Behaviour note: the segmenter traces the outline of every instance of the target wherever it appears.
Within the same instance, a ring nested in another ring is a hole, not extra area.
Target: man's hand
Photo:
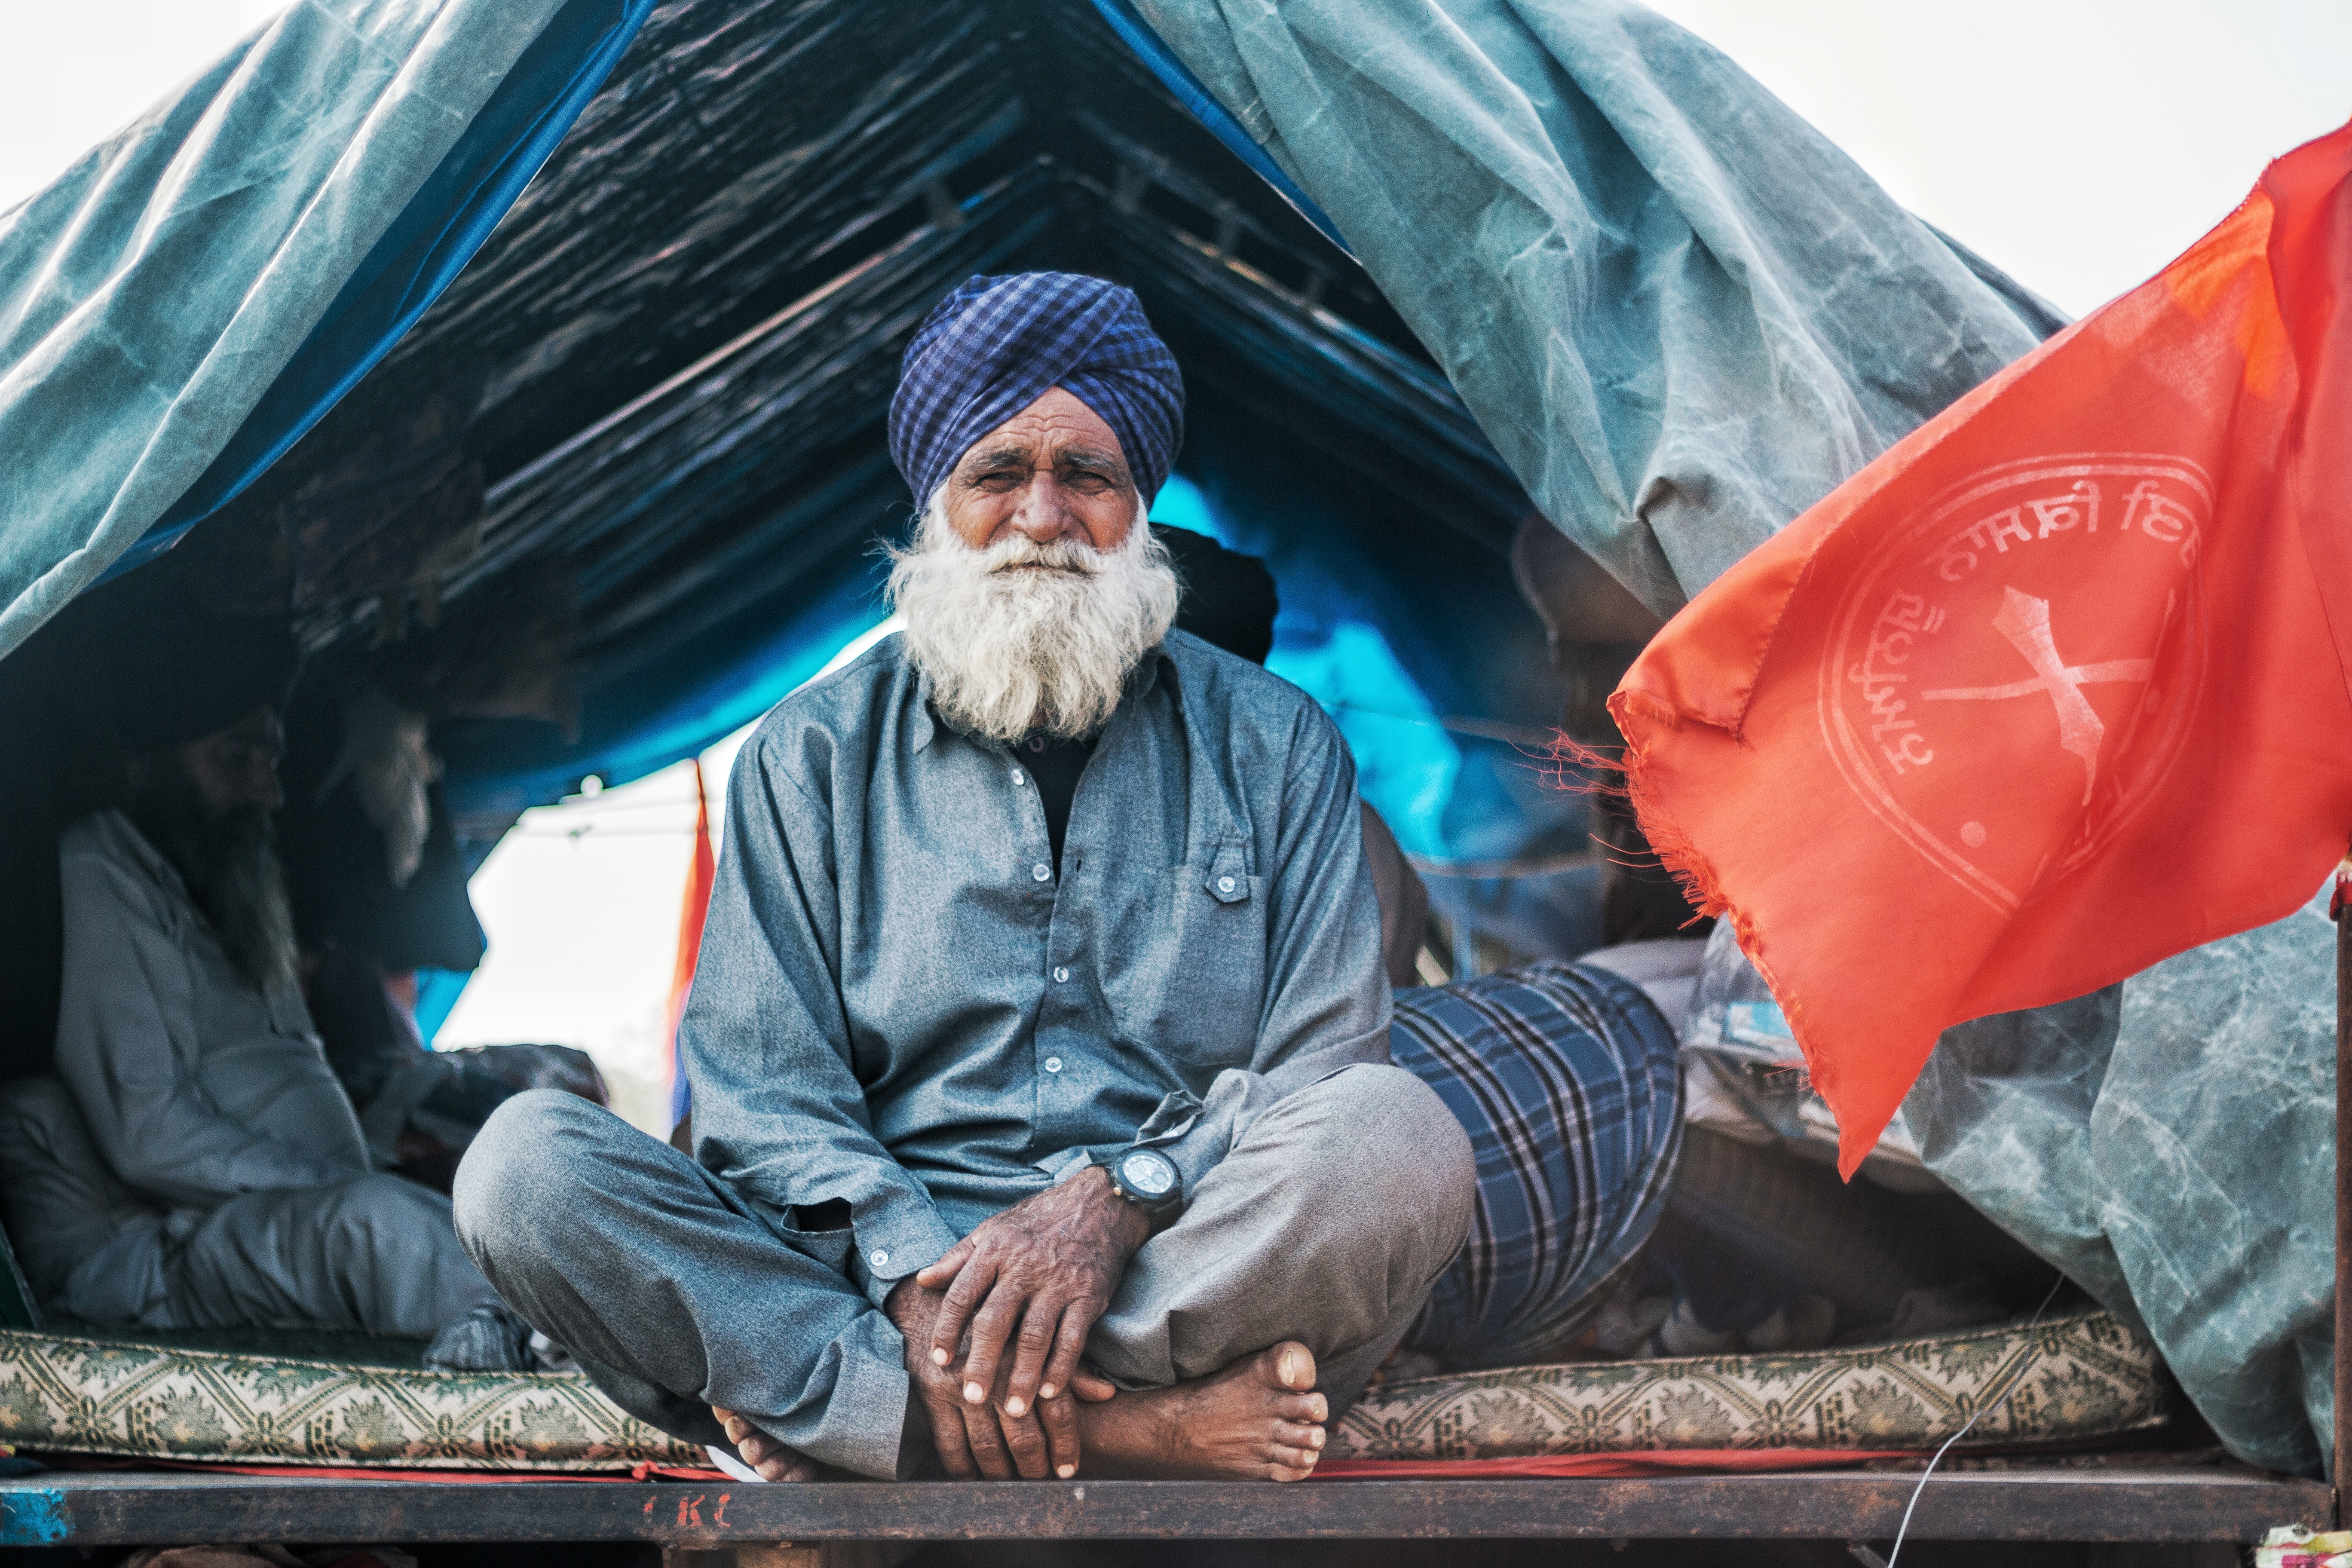
[[[1112,1386],[1083,1373],[1055,1399],[1042,1399],[1017,1416],[994,1401],[969,1404],[959,1396],[956,1375],[935,1362],[928,1351],[946,1293],[923,1287],[912,1277],[899,1279],[886,1300],[885,1310],[903,1336],[908,1373],[928,1417],[936,1451],[951,1476],[959,1479],[1045,1479],[1050,1469],[1066,1479],[1076,1475],[1079,1455],[1076,1413],[1070,1394],[1098,1400],[1112,1396]]]
[[[913,1279],[928,1289],[946,1289],[945,1299],[929,1339],[930,1363],[940,1370],[950,1366],[968,1331],[971,1343],[961,1375],[962,1400],[982,1407],[997,1389],[1009,1342],[1015,1351],[1000,1395],[1006,1414],[1023,1417],[1040,1400],[1055,1403],[1067,1394],[1092,1325],[1107,1308],[1129,1260],[1152,1233],[1150,1217],[1115,1193],[1106,1170],[1093,1166],[991,1218]]]

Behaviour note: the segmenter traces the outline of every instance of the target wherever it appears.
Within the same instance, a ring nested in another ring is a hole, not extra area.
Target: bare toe
[[[1320,1450],[1326,1443],[1326,1435],[1321,1426],[1290,1423],[1278,1423],[1273,1429],[1273,1442],[1304,1450]]]
[[[1262,1352],[1257,1361],[1257,1369],[1266,1386],[1304,1393],[1313,1388],[1317,1373],[1315,1359],[1308,1347],[1295,1341],[1286,1341]]]
[[[1283,1394],[1270,1403],[1276,1418],[1304,1425],[1321,1425],[1328,1419],[1328,1404],[1324,1395],[1318,1393],[1298,1394]]]
[[[1308,1478],[1312,1472],[1310,1468],[1293,1468],[1276,1463],[1267,1467],[1267,1478],[1277,1482],[1290,1482],[1303,1480]]]
[[[1273,1459],[1277,1466],[1303,1470],[1311,1469],[1319,1456],[1314,1449],[1277,1444],[1272,1449]]]

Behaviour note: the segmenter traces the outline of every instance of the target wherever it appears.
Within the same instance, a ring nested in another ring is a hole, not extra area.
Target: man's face
[[[1108,720],[1137,662],[1163,638],[1174,616],[1181,590],[1163,545],[1138,522],[1142,507],[1118,444],[1108,424],[1068,392],[1055,388],[975,444],[927,501],[913,545],[895,553],[888,595],[906,621],[906,647],[931,681],[931,701],[950,724],[967,733],[1013,744],[1040,728],[1061,738],[1091,734]]]
[[[236,724],[177,748],[177,758],[203,800],[207,818],[215,821],[240,808],[257,807],[273,813],[284,804],[277,770],[283,750],[282,726],[273,710],[266,704],[258,706]]]
[[[124,806],[142,835],[178,868],[195,904],[206,915],[233,965],[267,995],[297,985],[297,945],[282,869],[272,847],[272,815],[284,801],[276,773],[283,737],[275,711],[264,704],[230,727],[174,748],[133,760],[130,769],[131,795]]]
[[[1102,418],[1071,393],[1055,386],[976,444],[960,460],[943,486],[947,519],[953,532],[969,547],[979,551],[1016,533],[1040,545],[1068,540],[1107,553],[1123,545],[1139,510],[1138,493],[1115,434]]]

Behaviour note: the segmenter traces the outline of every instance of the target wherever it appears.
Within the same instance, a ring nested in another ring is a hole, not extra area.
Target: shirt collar
[[[1139,659],[1126,678],[1120,704],[1109,722],[1116,722],[1118,715],[1129,710],[1160,683],[1162,665],[1166,666],[1167,683],[1172,698],[1181,694],[1174,662],[1164,639]],[[916,701],[911,737],[912,750],[919,755],[927,751],[940,728],[953,729],[937,716],[930,699],[931,679],[919,665],[914,665]],[[974,740],[974,743],[1003,750],[1001,746]]]

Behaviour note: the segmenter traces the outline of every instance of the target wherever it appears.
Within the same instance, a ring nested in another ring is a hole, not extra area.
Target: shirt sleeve
[[[1294,731],[1266,883],[1268,898],[1266,988],[1251,1068],[1221,1071],[1202,1098],[1181,1090],[1168,1095],[1139,1131],[1136,1142],[1158,1147],[1177,1164],[1188,1194],[1219,1163],[1248,1123],[1278,1100],[1355,1062],[1388,1063],[1391,994],[1382,963],[1379,906],[1363,846],[1353,758],[1321,709],[1303,703]]]
[[[85,1118],[99,1152],[124,1184],[153,1201],[175,1208],[208,1209],[247,1192],[318,1188],[349,1181],[368,1168],[323,1159],[229,1114],[215,1103],[198,1080],[198,973],[190,953],[138,875],[97,855],[72,854],[61,864],[64,928],[57,1068]]]
[[[793,1210],[841,1200],[849,1205],[855,1242],[851,1271],[878,1305],[893,1283],[939,1259],[957,1239],[924,1189],[877,1139],[854,1058],[841,989],[841,913],[831,815],[793,778],[772,732],[763,731],[747,745],[730,778],[722,855],[717,868],[692,992],[680,1028],[679,1049],[691,1090],[697,1158],[734,1187],[788,1243],[809,1247],[793,1225]]]

